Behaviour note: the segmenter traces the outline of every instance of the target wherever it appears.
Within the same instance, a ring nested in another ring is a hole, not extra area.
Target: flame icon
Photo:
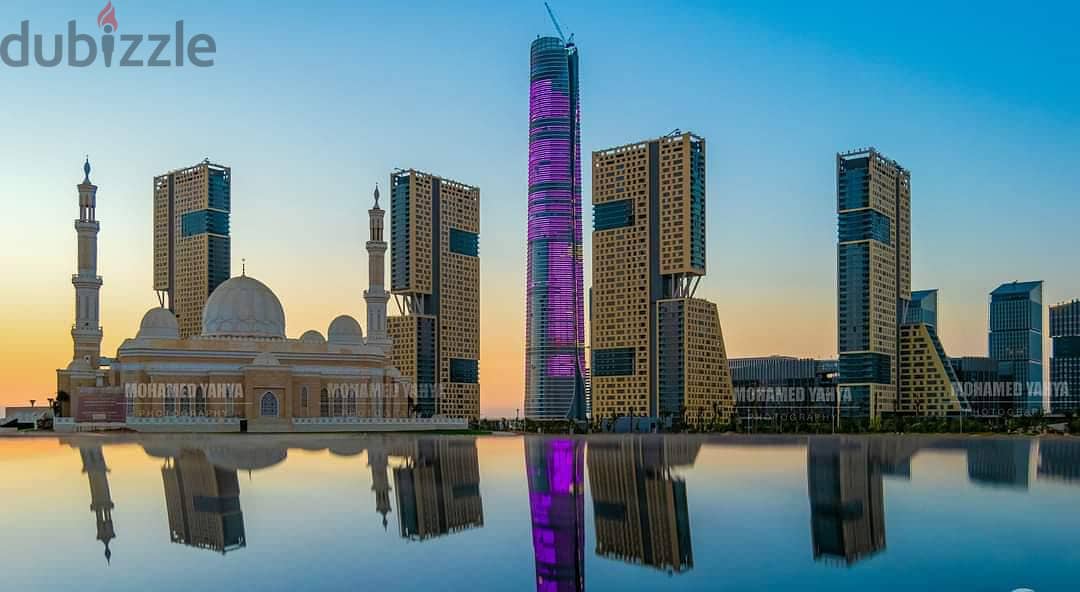
[[[97,25],[107,33],[111,33],[118,29],[118,23],[116,18],[115,9],[110,0],[99,14],[97,18]]]

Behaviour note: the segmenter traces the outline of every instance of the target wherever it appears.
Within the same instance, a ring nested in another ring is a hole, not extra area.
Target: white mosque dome
[[[346,315],[341,315],[334,319],[331,323],[328,330],[328,340],[330,344],[347,345],[363,345],[363,333],[360,325],[357,320],[350,316]]]
[[[241,276],[232,278],[218,286],[208,299],[203,311],[203,336],[210,337],[262,338],[285,339],[285,315],[280,301],[267,286],[251,277]]]
[[[321,333],[315,330],[308,330],[302,334],[299,340],[303,343],[314,344],[322,344],[326,343],[326,340]]]
[[[177,320],[173,313],[166,308],[161,307],[157,307],[148,311],[142,319],[136,338],[139,339],[179,339],[179,328]]]
[[[253,366],[279,366],[280,364],[279,359],[270,352],[260,352],[255,358],[252,363]]]

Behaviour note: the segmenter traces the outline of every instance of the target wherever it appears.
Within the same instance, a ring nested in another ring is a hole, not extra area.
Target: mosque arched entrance
[[[260,416],[265,417],[278,417],[279,413],[279,405],[277,397],[271,392],[265,392],[260,399]]]

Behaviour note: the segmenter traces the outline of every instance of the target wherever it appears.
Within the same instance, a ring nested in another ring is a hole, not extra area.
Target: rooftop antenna
[[[566,46],[570,46],[573,45],[573,32],[568,40],[566,37],[552,9],[546,1],[544,5],[555,28],[559,36]]]

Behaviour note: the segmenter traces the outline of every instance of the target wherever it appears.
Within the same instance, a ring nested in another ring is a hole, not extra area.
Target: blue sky
[[[249,272],[275,289],[287,309],[289,335],[324,326],[341,311],[362,317],[365,214],[372,186],[396,167],[416,167],[482,187],[484,413],[513,410],[522,379],[529,42],[553,31],[542,2],[118,2],[114,2],[121,33],[171,32],[174,20],[184,18],[188,34],[209,33],[218,41],[214,68],[0,68],[4,100],[0,169],[4,274],[20,279],[0,289],[5,326],[26,326],[17,349],[44,360],[24,388],[47,387],[66,355],[72,295],[74,188],[84,152],[91,154],[100,200],[105,351],[134,331],[141,313],[152,306],[150,247],[152,175],[209,158],[234,167],[233,270],[246,257]],[[1076,5],[784,3],[556,2],[565,31],[574,32],[581,52],[582,136],[584,153],[659,135],[681,127],[708,139],[709,272],[701,291],[719,304],[729,355],[835,355],[835,152],[872,144],[913,171],[913,288],[941,288],[943,341],[950,354],[986,354],[986,294],[1004,281],[1044,279],[1048,303],[1080,296],[1076,223],[1080,210],[1074,171],[1080,152],[1080,49]],[[105,3],[7,1],[0,9],[0,37],[30,19],[32,32],[60,33],[73,18],[81,31],[97,35],[95,17]],[[586,158],[585,197],[591,195]]]

